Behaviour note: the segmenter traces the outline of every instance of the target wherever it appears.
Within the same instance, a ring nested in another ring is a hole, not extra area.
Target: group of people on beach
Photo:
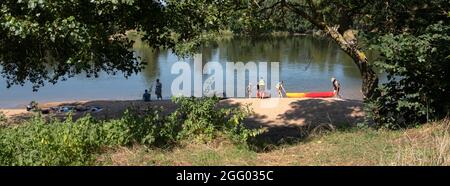
[[[260,99],[262,99],[266,97],[265,84],[263,77],[262,76],[258,83],[257,81],[256,88],[257,92],[256,93],[256,97]],[[283,97],[283,93],[285,94],[286,92],[284,88],[284,81],[281,81],[280,83],[279,81],[275,87],[278,93],[278,95],[281,99]],[[248,97],[250,98],[252,94],[253,87],[251,83],[248,84],[247,91]]]
[[[256,87],[256,98],[260,99],[264,99],[266,96],[265,85],[266,87],[263,77],[261,77],[261,79],[257,82]],[[337,97],[341,98],[340,94],[340,90],[341,86],[339,82],[336,78],[332,77],[331,80],[333,88],[334,95]],[[284,81],[282,81],[277,83],[275,87],[277,91],[279,98],[285,97],[282,95],[287,93],[284,87]],[[159,79],[156,80],[155,92],[157,99],[158,101],[158,99],[162,100],[162,84],[161,84]],[[146,103],[147,102],[151,101],[151,95],[147,89],[146,89],[143,95],[143,99]],[[248,97],[250,98],[252,94],[252,91],[253,87],[251,83],[248,84],[247,91]]]
[[[157,98],[155,99],[159,100],[158,99],[162,100],[162,84],[161,84],[159,79],[157,79],[156,82],[155,90],[155,94]],[[151,95],[147,89],[146,89],[143,95],[143,99],[146,103],[147,102],[151,101]]]
[[[266,97],[265,86],[265,82],[262,76],[260,80],[257,84],[256,87],[257,92],[256,93],[256,98],[261,99],[265,98]],[[341,86],[339,81],[334,77],[331,78],[331,79],[334,95],[339,98],[341,98],[340,92]],[[275,87],[277,91],[279,98],[283,98],[284,97],[283,94],[286,94],[286,91],[284,87],[284,81],[280,81],[282,82],[278,82]],[[251,98],[252,92],[253,87],[251,83],[248,84],[247,91],[248,97]]]

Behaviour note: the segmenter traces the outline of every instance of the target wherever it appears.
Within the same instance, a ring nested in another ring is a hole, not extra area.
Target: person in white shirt
[[[262,100],[265,96],[265,82],[262,76],[259,82],[260,94]]]

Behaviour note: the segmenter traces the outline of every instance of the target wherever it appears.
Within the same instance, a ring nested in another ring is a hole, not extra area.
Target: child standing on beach
[[[256,97],[259,98],[260,98],[260,87],[258,83],[257,82],[256,89],[257,87]]]
[[[249,98],[251,98],[252,90],[252,85],[250,82],[247,88],[248,99]]]

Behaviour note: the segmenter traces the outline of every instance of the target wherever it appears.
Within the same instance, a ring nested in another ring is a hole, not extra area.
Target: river
[[[239,38],[223,39],[215,45],[203,47],[201,51],[203,63],[211,61],[216,61],[223,65],[227,62],[279,62],[279,79],[285,81],[285,89],[289,92],[325,91],[331,91],[331,77],[336,77],[342,84],[342,96],[347,99],[362,99],[361,88],[361,79],[359,71],[351,59],[332,42],[328,40],[307,36],[290,36],[288,37],[270,37],[257,39]],[[66,81],[61,81],[54,85],[48,84],[41,88],[37,92],[33,92],[30,83],[23,86],[14,86],[7,89],[5,80],[0,78],[0,108],[8,108],[22,106],[33,100],[40,102],[98,100],[136,100],[142,97],[143,90],[155,85],[155,80],[160,78],[162,85],[164,99],[171,98],[171,84],[178,75],[170,73],[173,64],[181,60],[169,50],[152,50],[145,43],[138,41],[134,44],[134,51],[144,60],[148,62],[146,68],[141,72],[126,79],[120,73],[114,76],[103,73],[97,78],[88,78],[82,74]],[[192,66],[192,59],[187,59],[187,63]],[[207,79],[208,75],[203,75],[203,80]]]

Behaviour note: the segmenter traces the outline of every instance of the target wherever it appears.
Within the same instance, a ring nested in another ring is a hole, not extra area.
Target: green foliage
[[[0,112],[0,126],[6,123],[7,119],[5,115],[1,110]]]
[[[193,138],[198,141],[207,142],[211,141],[221,133],[227,134],[235,143],[246,144],[251,137],[254,137],[264,131],[263,129],[247,129],[244,125],[243,121],[252,113],[249,107],[229,108],[224,108],[220,109],[216,108],[219,98],[215,97],[209,98],[182,98],[174,98],[174,102],[179,104],[180,107],[173,115],[182,119],[182,129],[178,137],[180,139]]]
[[[133,20],[134,15],[133,11],[134,7],[125,1],[114,1],[110,0],[98,1],[53,1],[31,0],[2,0],[0,4],[0,62],[2,75],[7,78],[8,87],[14,84],[23,84],[30,81],[36,89],[47,81],[53,83],[81,73],[86,73],[88,77],[97,77],[102,70],[112,74],[118,70],[125,72],[125,76],[129,76],[141,68],[130,50],[132,42],[120,36],[127,30],[134,28],[127,20]]]
[[[0,135],[0,164],[5,165],[79,165],[92,160],[90,155],[101,143],[101,127],[94,124],[92,117],[86,117],[72,123],[71,118],[63,122],[55,121],[47,122],[41,117],[37,116],[23,125],[16,127],[2,129]]]
[[[216,106],[218,102],[218,98],[175,98],[175,102],[181,105],[175,112],[164,117],[159,109],[149,109],[142,112],[136,111],[126,111],[121,119],[106,121],[97,121],[89,115],[75,121],[70,116],[64,121],[54,120],[48,121],[38,115],[22,124],[17,126],[0,128],[0,165],[84,165],[94,163],[93,155],[101,152],[102,147],[128,146],[134,144],[140,144],[152,147],[166,147],[175,145],[184,140],[191,140],[205,142],[210,142],[220,134],[226,134],[235,142],[245,145],[250,138],[260,134],[263,130],[249,129],[243,126],[243,121],[251,111],[247,109],[234,108],[217,110]]]
[[[131,49],[133,44],[126,36],[126,31],[135,30],[145,33],[143,39],[153,47],[165,47],[174,48],[178,44],[182,45],[193,40],[191,49],[199,46],[198,37],[206,29],[214,29],[218,19],[219,9],[202,1],[176,1],[132,0],[105,0],[97,1],[83,0],[71,1],[13,0],[1,0],[0,5],[0,59],[1,73],[7,80],[8,87],[17,84],[23,85],[27,82],[31,82],[35,91],[46,83],[54,83],[74,76],[78,74],[84,74],[88,77],[98,77],[101,72],[112,74],[122,72],[127,77],[137,72],[143,68],[146,63],[138,60]]]
[[[381,1],[369,2],[369,6],[366,10],[367,14],[370,14],[371,16],[364,15],[361,19],[362,23],[367,25],[369,31],[377,31],[374,33],[384,33],[401,34],[406,32],[411,33],[422,33],[427,29],[429,25],[435,24],[439,21],[448,20],[445,12],[450,9],[450,3],[446,0],[429,0],[425,1],[421,0],[398,0],[394,1]]]
[[[126,112],[124,118],[122,118],[122,122],[127,126],[127,131],[129,131],[129,135],[133,140],[135,142],[140,144],[158,146],[163,146],[172,145],[177,142],[176,136],[179,127],[174,122],[174,118],[170,116],[166,117],[161,115],[159,110],[148,109],[142,115],[137,112]]]
[[[243,36],[258,36],[269,33],[281,31],[281,32],[302,33],[313,29],[312,24],[303,18],[298,16],[280,1],[269,0],[269,1],[252,2],[244,1],[229,2],[229,4],[225,10],[228,12],[228,16],[223,19],[225,19],[224,24],[236,34]]]
[[[228,118],[224,126],[223,125],[223,130],[231,139],[234,142],[241,145],[247,145],[248,141],[265,132],[266,132],[266,128],[254,129],[250,129],[244,126],[244,125],[243,121],[248,117],[250,113],[252,113],[249,107],[245,106],[246,107],[239,108],[235,108],[228,110],[221,110],[222,114],[224,114],[226,119],[227,118]]]
[[[187,138],[192,137],[199,140],[209,141],[213,139],[215,135],[214,131],[219,130],[217,125],[224,122],[219,120],[221,119],[218,113],[215,108],[217,98],[208,98],[197,102],[197,98],[174,98],[173,101],[181,107],[173,114],[176,115],[184,121],[181,125],[182,127],[181,133],[179,134],[179,138]]]
[[[450,46],[450,26],[441,24],[430,25],[426,31],[418,36],[407,34],[394,35],[390,34],[384,36],[379,39],[379,44],[374,47],[380,51],[381,59],[374,64],[387,74],[388,81],[379,88],[381,96],[372,101],[369,106],[373,118],[380,124],[392,127],[407,126],[411,124],[422,123],[428,120],[441,118],[448,115],[450,102],[450,84],[448,80],[450,77],[450,59],[447,57],[450,53],[448,46]]]
[[[150,0],[104,0],[94,1],[84,0],[72,1],[14,0],[1,0],[0,5],[0,57],[1,73],[7,80],[8,86],[31,82],[36,90],[47,82],[54,83],[83,73],[90,77],[97,77],[101,71],[114,74],[120,70],[127,77],[141,70],[145,62],[139,61],[131,51],[132,43],[126,36],[126,31],[135,30],[143,33],[143,40],[152,47],[166,47],[172,49],[183,57],[199,49],[201,45],[217,37],[218,31],[229,29],[238,34],[254,36],[263,33],[278,31],[301,32],[314,28],[324,30],[324,25],[337,28],[341,34],[348,29],[354,29],[368,33],[386,33],[419,32],[426,28],[429,23],[448,18],[449,4],[447,0],[434,0],[430,1],[412,0],[384,1],[360,0],[326,0],[296,1],[274,0],[253,1],[243,0],[234,1],[212,0],[191,0],[187,1],[171,0],[160,1]]]

